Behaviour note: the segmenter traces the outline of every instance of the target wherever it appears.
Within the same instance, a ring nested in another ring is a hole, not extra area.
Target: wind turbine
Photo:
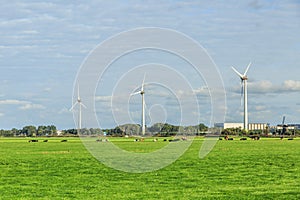
[[[79,108],[78,119],[78,125],[77,132],[79,136],[79,134],[81,129],[82,119],[82,106],[86,108],[86,107],[82,102],[81,98],[80,97],[79,84],[78,86],[77,101],[74,103],[70,109],[70,111],[74,109],[74,108],[78,103]]]
[[[286,126],[285,123],[285,116],[283,116],[282,127],[281,135],[281,139],[283,139],[284,135],[284,134],[286,131],[287,124]]]
[[[248,131],[248,115],[247,100],[248,96],[247,98],[247,79],[248,81],[247,73],[251,64],[251,62],[250,62],[247,67],[244,73],[244,74],[239,73],[234,67],[232,67],[233,71],[240,77],[242,84],[243,93],[244,97],[244,130]]]
[[[138,94],[141,94],[142,98],[142,121],[141,119],[142,123],[142,135],[145,135],[146,126],[145,123],[145,101],[144,97],[145,93],[144,88],[145,74],[144,77],[141,87],[141,90],[131,94],[131,96]]]

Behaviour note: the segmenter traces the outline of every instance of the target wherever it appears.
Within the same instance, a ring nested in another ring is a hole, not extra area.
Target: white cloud
[[[42,90],[45,92],[50,92],[52,89],[53,88],[47,87]]]
[[[71,109],[63,108],[57,113],[62,114],[66,114],[67,113],[68,114],[73,113],[69,110]]]
[[[110,101],[112,97],[110,96],[96,96],[95,99],[97,101]]]
[[[274,85],[271,81],[265,80],[261,80],[263,81],[255,82],[249,82],[248,85],[248,92],[250,93],[254,93],[261,94],[261,93],[265,94],[269,94],[288,93],[300,91],[300,81],[294,80],[285,80],[282,84],[278,85]],[[241,90],[240,87],[235,87],[233,92],[240,93]]]
[[[19,107],[18,108],[22,110],[40,109],[44,109],[46,108],[42,105],[38,104],[33,104],[33,103],[28,101],[24,101],[12,99],[8,99],[6,100],[0,100],[0,105],[19,105]]]
[[[288,80],[284,81],[283,85],[283,89],[287,91],[300,91],[300,81],[291,80]]]
[[[197,89],[196,88],[193,92],[195,93],[193,94],[201,95],[205,95],[205,96],[209,94],[209,91],[207,87],[205,86],[201,87]]]
[[[260,105],[256,106],[255,105],[255,110],[258,111],[262,111],[266,110],[266,106]]]
[[[35,30],[25,30],[20,33],[26,34],[33,35],[39,34],[39,32]]]
[[[35,104],[29,103],[30,104],[25,104],[19,107],[21,110],[26,110],[41,109],[45,109],[45,107],[44,106],[39,104]]]
[[[22,19],[17,19],[2,21],[0,21],[0,26],[16,26],[20,24],[23,24],[21,25],[32,23],[31,19],[25,18],[20,18]]]
[[[27,101],[23,101],[11,99],[6,99],[8,100],[0,100],[0,104],[5,105],[21,105],[27,104],[31,103]]]

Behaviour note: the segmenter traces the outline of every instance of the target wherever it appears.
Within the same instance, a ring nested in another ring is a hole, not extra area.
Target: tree
[[[45,134],[46,126],[38,126],[37,131],[37,135],[40,136],[44,135]]]
[[[29,137],[35,137],[37,133],[37,130],[35,126],[31,125],[23,127],[22,132],[23,134]]]
[[[14,128],[12,128],[11,133],[14,135],[12,136],[16,136],[20,134],[20,131],[18,129]]]
[[[52,135],[52,136],[57,134],[57,130],[56,126],[52,125],[48,125],[46,129],[45,135]]]
[[[199,127],[199,131],[204,132],[202,131],[207,131],[208,129],[208,127],[202,123],[201,123],[197,126]]]
[[[164,125],[163,123],[156,123],[154,124],[150,127],[148,129],[150,132],[155,133],[161,132],[162,129]]]
[[[77,135],[77,129],[69,129],[61,131],[63,132],[63,135],[69,136],[70,135],[74,135],[72,136]]]
[[[123,135],[124,131],[122,131],[120,127],[115,127],[115,129],[113,129],[113,133],[116,135],[120,135],[118,136]]]
[[[89,130],[91,135],[100,135],[102,133],[100,128],[90,128],[90,130]]]
[[[232,133],[230,129],[225,129],[223,130],[222,130],[221,134],[224,135],[231,135]]]
[[[40,125],[42,126],[38,126],[37,131],[37,135],[40,136],[49,136],[56,135],[57,131],[56,126],[52,125],[47,125],[49,126]]]
[[[0,132],[0,136],[8,137],[12,137],[13,135],[12,131],[10,130],[5,130],[1,129]]]

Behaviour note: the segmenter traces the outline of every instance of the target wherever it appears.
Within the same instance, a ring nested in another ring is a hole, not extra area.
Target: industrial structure
[[[233,71],[240,77],[242,84],[242,92],[244,99],[244,122],[243,129],[247,131],[248,129],[248,111],[247,104],[248,106],[247,99],[248,101],[247,92],[247,79],[248,81],[247,73],[251,64],[251,62],[250,62],[247,67],[244,73],[244,74],[239,73],[234,67],[232,67]]]
[[[133,95],[140,94],[142,98],[142,117],[141,121],[142,127],[142,134],[144,137],[146,129],[145,118],[145,96],[144,98],[145,93],[144,88],[145,76],[144,74],[144,78],[142,83],[141,88],[140,90],[136,92],[131,94],[131,96]]]
[[[239,128],[243,129],[244,128],[244,124],[242,123],[215,123],[214,127],[215,126],[217,128],[225,129],[230,128]],[[255,130],[262,130],[262,131],[267,129],[268,125],[269,127],[268,123],[249,123],[247,129],[248,130],[254,131]]]
[[[77,97],[77,101],[74,103],[70,109],[71,112],[75,107],[77,104],[79,108],[78,116],[77,129],[78,136],[79,134],[80,136],[80,132],[82,128],[82,105],[85,109],[86,107],[82,102],[81,98],[80,97],[79,85],[78,83]]]

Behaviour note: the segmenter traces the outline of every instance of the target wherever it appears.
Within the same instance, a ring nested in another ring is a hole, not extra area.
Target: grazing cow
[[[259,140],[261,138],[258,136],[248,136],[253,140]]]
[[[61,140],[61,142],[67,142],[67,140],[63,139],[65,140]]]
[[[169,142],[176,142],[181,140],[177,138],[175,139],[170,139]]]
[[[38,142],[38,140],[37,140],[32,139],[32,140],[27,141],[29,142]]]

